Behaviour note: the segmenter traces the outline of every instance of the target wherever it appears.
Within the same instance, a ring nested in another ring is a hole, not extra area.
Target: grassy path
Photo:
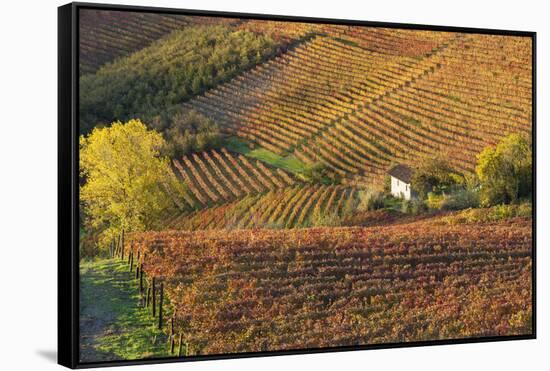
[[[168,356],[166,342],[166,336],[156,328],[154,319],[146,309],[139,306],[139,291],[135,280],[133,280],[126,264],[117,260],[99,260],[91,262],[81,262],[80,269],[81,278],[80,287],[80,357],[82,362],[137,359],[149,357],[157,357]]]

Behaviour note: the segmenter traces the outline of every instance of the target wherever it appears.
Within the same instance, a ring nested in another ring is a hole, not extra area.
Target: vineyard
[[[92,67],[139,50],[175,30],[193,32],[197,25],[219,25],[273,39],[278,46],[276,56],[254,66],[240,60],[235,63],[254,67],[227,80],[218,76],[217,84],[199,82],[210,90],[192,90],[178,74],[163,90],[162,96],[142,98],[137,90],[125,98],[121,91],[111,98],[104,88],[106,79],[111,81],[127,65],[144,64],[135,56],[107,69],[87,88],[105,102],[84,99],[85,109],[98,113],[98,108],[115,100],[129,99],[127,110],[119,111],[120,103],[102,116],[136,114],[138,97],[143,112],[173,105],[180,100],[179,109],[198,111],[218,123],[224,133],[238,137],[280,155],[294,155],[305,164],[322,163],[331,169],[344,183],[366,185],[380,184],[385,172],[393,162],[411,163],[412,159],[444,152],[459,170],[472,171],[476,154],[487,145],[493,145],[509,133],[529,133],[531,122],[531,69],[530,40],[518,37],[314,24],[134,13],[86,12],[82,19],[82,71],[93,71]],[[156,54],[178,47],[167,36],[165,41],[148,50],[138,58],[158,62]],[[136,23],[142,28],[121,40],[112,36],[117,33],[127,34]],[[149,106],[151,100],[164,101],[155,109]],[[135,76],[144,81],[143,71]],[[98,22],[109,27],[96,28]],[[171,67],[166,73],[171,76],[174,72]],[[172,63],[182,64],[173,57]],[[125,76],[138,73],[127,71]]]
[[[202,17],[193,17],[178,15],[167,15],[133,12],[86,10],[80,14],[80,28],[79,32],[80,40],[80,74],[94,73],[101,65],[111,62],[117,58],[129,55],[149,45],[154,41],[176,30],[198,24],[229,24],[236,21],[230,19]]]
[[[530,329],[531,297],[531,219],[516,218],[502,222],[471,226],[441,226],[428,221],[390,227],[314,229],[294,231],[245,230],[226,232],[152,232],[131,235],[128,242],[133,261],[149,278],[143,285],[161,285],[172,308],[166,329],[174,342],[183,341],[188,344],[190,354],[211,354],[352,345],[529,333]]]
[[[195,109],[206,115],[210,115],[226,129],[277,153],[288,151],[318,135],[339,120],[352,113],[359,102],[370,102],[388,90],[397,88],[418,71],[417,61],[404,57],[389,58],[383,55],[378,55],[331,38],[319,36],[301,46],[227,83],[189,103],[190,108]],[[395,69],[401,72],[392,76],[387,76],[387,69]],[[368,75],[368,81],[363,80]]]
[[[322,162],[348,182],[363,184],[379,183],[384,171],[394,162],[410,162],[411,158],[425,157],[440,152],[446,153],[458,169],[472,171],[476,153],[486,146],[494,144],[505,135],[515,132],[529,133],[531,123],[531,83],[530,44],[521,39],[498,36],[455,34],[444,34],[433,40],[419,39],[420,46],[433,48],[420,56],[394,52],[407,45],[400,45],[409,31],[408,41],[414,45],[419,31],[385,30],[353,33],[349,31],[329,29],[329,33],[316,36],[306,43],[184,104],[187,109],[195,109],[219,122],[224,130],[277,153],[293,153],[305,163]],[[386,42],[374,51],[373,44],[377,33],[383,33]]]
[[[232,201],[250,194],[260,193],[292,185],[296,182],[292,175],[280,169],[271,168],[259,161],[253,161],[242,155],[231,153],[222,147],[221,151],[213,151],[185,156],[180,160],[176,159],[173,162],[175,172],[189,188],[188,196],[186,200],[189,207],[203,207],[216,203]]]
[[[134,349],[130,354],[189,356],[532,334],[532,142],[532,41],[529,37],[181,15],[87,10],[80,15],[80,127],[82,256],[120,259],[81,263],[93,293],[87,295],[87,311],[94,313],[94,294],[109,280],[102,266],[114,272],[109,292],[129,292],[139,309],[119,312],[139,314],[138,324],[153,320],[155,326],[127,336],[123,348]],[[395,179],[407,192],[394,193]],[[123,291],[117,282],[129,270]],[[404,179],[389,169],[406,169]],[[127,328],[134,322],[125,317]]]
[[[351,210],[353,205],[357,204],[357,198],[358,190],[350,187],[338,186],[311,186],[298,185],[291,187],[274,189],[264,194],[253,196],[249,196],[243,199],[218,206],[180,215],[166,223],[165,227],[169,229],[194,230],[213,229],[258,228],[300,228],[324,225],[330,226],[335,220],[344,216],[346,210]]]

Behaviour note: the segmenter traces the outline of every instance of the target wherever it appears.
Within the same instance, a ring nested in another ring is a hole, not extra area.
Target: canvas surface
[[[80,224],[80,362],[92,362],[299,350],[532,334],[532,121],[532,41],[531,37],[152,13],[81,9],[79,26]]]

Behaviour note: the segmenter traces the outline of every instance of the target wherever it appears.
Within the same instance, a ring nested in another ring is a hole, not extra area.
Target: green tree
[[[485,206],[515,202],[522,198],[531,197],[532,191],[532,146],[529,138],[518,134],[511,134],[500,141],[496,147],[486,147],[478,156],[478,160],[476,168],[476,173],[479,179],[481,187],[480,191],[481,203]]]
[[[445,158],[438,156],[419,161],[421,162],[414,170],[411,182],[412,189],[418,194],[421,199],[425,199],[430,192],[439,193],[449,190],[452,186],[456,184],[457,180],[460,176],[455,173],[453,169]]]
[[[99,244],[104,247],[121,231],[137,231],[151,229],[162,212],[174,206],[173,202],[163,187],[168,186],[185,193],[182,185],[170,176],[169,160],[159,156],[159,150],[164,144],[163,137],[157,132],[148,130],[140,120],[131,120],[126,123],[116,122],[106,128],[96,128],[86,137],[80,136],[80,174],[84,183],[80,189],[80,199],[83,207],[87,225],[99,232]]]

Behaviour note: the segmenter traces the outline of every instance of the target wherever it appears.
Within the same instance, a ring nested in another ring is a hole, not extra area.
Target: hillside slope
[[[80,28],[79,32],[80,42],[80,74],[94,73],[99,67],[120,57],[128,55],[149,45],[154,41],[166,35],[175,30],[198,24],[230,24],[236,22],[236,19],[204,17],[124,11],[114,11],[91,9],[80,10]]]
[[[347,183],[369,185],[380,184],[387,169],[394,163],[415,163],[419,159],[436,154],[446,154],[457,170],[472,171],[479,151],[488,145],[493,145],[506,135],[514,132],[529,133],[531,124],[531,73],[530,40],[526,38],[471,34],[443,33],[429,38],[430,33],[419,31],[359,28],[334,26],[302,28],[295,25],[287,38],[307,33],[315,36],[295,49],[231,80],[184,104],[184,109],[195,109],[217,121],[228,134],[235,135],[281,155],[293,154],[304,163],[322,162]],[[261,24],[244,24],[253,30],[262,29]],[[263,25],[270,31],[275,25]]]
[[[358,202],[359,190],[352,187],[333,185],[332,186],[297,184],[291,187],[277,188],[260,194],[252,195],[234,201],[188,213],[179,214],[175,218],[166,220],[163,226],[166,229],[197,230],[212,229],[257,228],[302,228],[312,226],[326,226],[339,224],[347,212],[353,210]]]
[[[352,345],[531,333],[531,218],[516,218],[493,223],[447,226],[428,220],[400,225],[366,228],[313,228],[296,231],[255,230],[141,233],[130,236],[130,245],[147,275],[164,284],[164,289],[176,311],[175,332],[189,342],[192,354],[211,354]]]

